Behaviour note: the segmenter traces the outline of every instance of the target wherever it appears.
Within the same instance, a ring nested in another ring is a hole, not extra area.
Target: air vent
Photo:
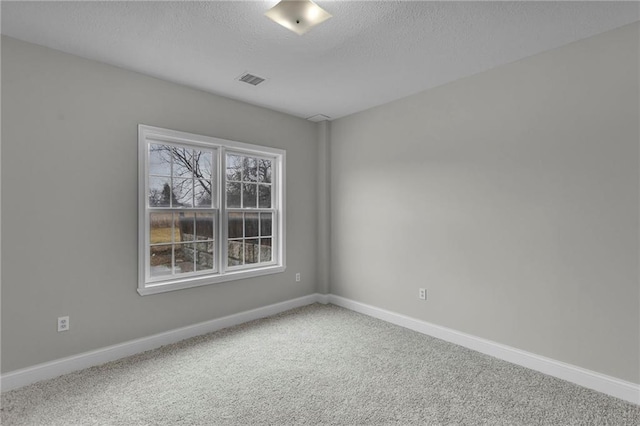
[[[239,81],[250,84],[254,86],[256,86],[264,82],[267,79],[259,77],[249,73],[243,73],[238,79]]]

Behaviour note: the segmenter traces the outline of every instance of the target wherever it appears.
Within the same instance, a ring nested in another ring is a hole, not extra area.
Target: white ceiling
[[[640,20],[639,2],[500,2],[316,1],[334,17],[301,37],[279,26],[263,15],[277,1],[195,2],[15,2],[1,1],[2,34],[38,44],[305,118],[318,114],[337,118],[378,105],[633,22]],[[256,87],[235,80],[245,71],[269,79]]]

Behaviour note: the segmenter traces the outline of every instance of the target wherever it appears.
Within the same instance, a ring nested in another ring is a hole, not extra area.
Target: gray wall
[[[638,77],[639,25],[634,24],[332,122],[331,159],[332,293],[640,384],[638,243],[639,229],[639,136]],[[428,302],[417,299],[419,286],[428,288]]]
[[[206,93],[34,45],[2,37],[2,373],[36,364],[316,292],[315,280],[317,177],[317,125],[304,120]],[[137,294],[137,123],[287,149],[287,269],[286,273],[143,297]],[[56,333],[56,318],[69,314],[71,330],[64,333]],[[302,283],[295,283],[294,273],[302,273]]]
[[[16,369],[315,292],[337,294],[627,380],[640,383],[640,297],[638,285],[639,184],[638,149],[638,24],[623,28],[336,121],[317,124],[4,37],[2,53],[2,373]],[[143,297],[136,294],[137,262],[137,127],[139,123],[287,149],[287,273]],[[57,316],[71,315],[71,331],[62,334],[54,330]],[[429,301],[418,301],[417,288],[428,287]],[[294,272],[302,272],[302,283],[294,283]],[[331,280],[321,268],[331,267]]]

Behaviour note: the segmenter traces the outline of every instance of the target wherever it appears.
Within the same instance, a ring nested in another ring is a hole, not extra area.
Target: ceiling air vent
[[[243,73],[238,79],[239,81],[250,84],[254,86],[256,86],[265,81],[267,79],[259,77],[249,73]]]

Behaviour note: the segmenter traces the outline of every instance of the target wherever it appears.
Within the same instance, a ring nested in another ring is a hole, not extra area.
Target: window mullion
[[[173,170],[173,165],[174,163],[172,154],[170,154],[170,172],[169,183],[170,187],[169,192],[170,196],[169,205],[170,207],[174,207],[173,205],[173,201],[175,198],[174,191]]]
[[[226,206],[226,188],[227,184],[226,179],[226,149],[222,146],[219,150],[218,165],[218,182],[217,186],[218,190],[218,205],[220,213],[220,219],[218,229],[218,247],[217,254],[220,274],[224,274],[226,272],[227,264],[225,260],[227,258],[228,242],[228,220]]]

